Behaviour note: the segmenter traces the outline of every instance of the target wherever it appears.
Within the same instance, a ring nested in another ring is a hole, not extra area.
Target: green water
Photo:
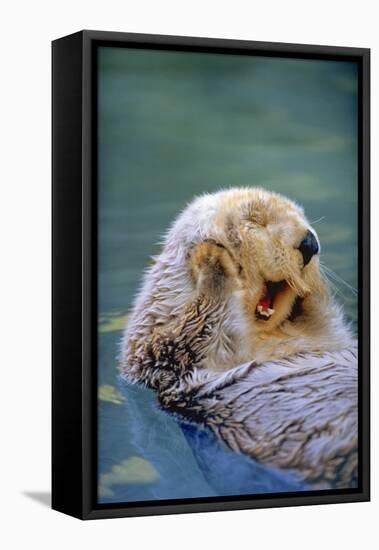
[[[158,242],[173,219],[196,194],[240,185],[257,185],[287,195],[302,205],[319,236],[322,247],[321,260],[347,283],[336,282],[335,290],[348,318],[355,322],[357,311],[356,295],[346,286],[357,287],[357,226],[356,205],[357,183],[357,69],[354,63],[137,50],[103,47],[99,52],[98,154],[99,162],[99,383],[102,387],[99,402],[99,461],[100,501],[105,502],[143,500],[283,490],[288,480],[272,481],[264,486],[253,462],[241,463],[228,482],[219,482],[235,458],[208,438],[201,439],[212,469],[193,452],[193,435],[157,409],[152,392],[138,388],[121,386],[117,380],[116,358],[121,331],[144,269],[159,250]]]

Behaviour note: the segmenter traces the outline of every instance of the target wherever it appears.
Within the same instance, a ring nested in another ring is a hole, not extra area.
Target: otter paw
[[[202,293],[214,296],[222,295],[229,291],[239,288],[240,284],[238,273],[238,267],[228,251],[225,247],[213,241],[203,241],[194,247],[190,255],[191,271],[197,290]]]

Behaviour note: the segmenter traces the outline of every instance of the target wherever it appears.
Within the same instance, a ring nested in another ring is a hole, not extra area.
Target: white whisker
[[[321,269],[322,272],[325,277],[326,278],[334,295],[338,295],[345,301],[347,300],[346,295],[341,291],[333,280],[328,275],[326,271],[324,271]]]
[[[310,222],[310,225],[313,225],[322,221],[327,217],[325,216],[321,216],[321,217],[317,219],[314,221]]]
[[[330,268],[323,264],[321,264],[324,274],[327,274],[329,280],[333,279],[335,282],[343,285],[355,295],[359,294],[358,293],[357,289],[351,285],[340,276],[336,273]]]

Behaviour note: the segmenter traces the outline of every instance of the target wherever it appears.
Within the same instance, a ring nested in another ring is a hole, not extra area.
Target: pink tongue
[[[265,285],[263,289],[262,295],[263,295],[261,299],[259,301],[259,305],[260,305],[265,309],[271,308],[271,301],[270,296],[268,293],[266,285]]]
[[[267,309],[271,307],[271,301],[269,297],[268,296],[264,296],[259,302],[260,305],[265,309]]]

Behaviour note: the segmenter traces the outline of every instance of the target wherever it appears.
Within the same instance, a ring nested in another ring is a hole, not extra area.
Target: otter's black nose
[[[309,230],[308,230],[304,238],[301,242],[298,248],[301,253],[303,257],[305,267],[308,264],[313,256],[318,253],[319,249],[318,243],[316,238],[314,234]]]

